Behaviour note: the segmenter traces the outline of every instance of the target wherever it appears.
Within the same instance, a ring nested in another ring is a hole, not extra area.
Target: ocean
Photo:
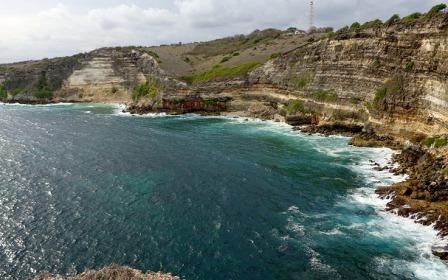
[[[243,118],[157,115],[132,116],[120,112],[120,106],[103,104],[68,104],[37,106],[1,104],[0,109],[0,279],[24,279],[45,271],[56,274],[72,275],[90,268],[96,269],[115,263],[143,270],[170,272],[185,279],[418,279],[448,279],[448,266],[431,254],[431,245],[439,241],[434,230],[384,211],[387,201],[379,199],[374,193],[375,187],[388,185],[406,178],[383,171],[374,171],[374,162],[389,166],[393,151],[383,148],[358,148],[347,145],[349,138],[337,136],[329,137],[301,134],[285,124]]]

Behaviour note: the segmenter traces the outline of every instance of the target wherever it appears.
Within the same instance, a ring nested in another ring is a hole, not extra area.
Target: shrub
[[[373,67],[378,68],[381,66],[381,63],[379,58],[377,57],[373,60],[372,65]]]
[[[39,98],[51,98],[52,96],[52,92],[49,88],[47,84],[46,72],[43,72],[36,86],[36,88],[34,91],[34,96],[38,97]]]
[[[272,53],[269,58],[270,59],[274,59],[281,56],[283,54],[279,52],[276,53]]]
[[[239,56],[241,54],[238,52],[236,52],[231,55],[233,56],[236,57],[234,56]]]
[[[203,82],[218,78],[232,77],[239,76],[244,76],[252,69],[260,65],[260,62],[252,62],[250,63],[246,63],[242,64],[232,67],[224,67],[219,65],[215,65],[211,70],[193,75],[189,76],[184,76],[180,78],[189,84],[192,84],[198,82]]]
[[[155,58],[156,60],[160,60],[158,59],[160,58],[158,54],[153,51],[149,50],[145,51],[151,56]]]
[[[378,19],[374,19],[376,20],[365,22],[362,26],[361,24],[361,29],[378,28],[382,26],[383,24],[384,23],[380,20]]]
[[[346,33],[351,29],[347,26],[345,26],[336,31],[336,34],[341,34]]]
[[[160,90],[161,90],[154,77],[150,76],[146,81],[145,83],[135,86],[133,90],[132,97],[133,101],[136,102],[142,97],[148,96],[152,99],[155,99]]]
[[[0,100],[8,98],[7,97],[7,92],[1,84],[0,86]]]
[[[14,96],[19,94],[27,92],[25,91],[27,90],[21,87],[17,87],[19,88],[14,88],[11,92],[12,95]]]
[[[289,80],[289,86],[291,86],[296,89],[301,89],[306,87],[310,81],[311,79],[310,75],[306,73],[303,73],[299,75],[293,75]]]
[[[406,63],[405,67],[405,71],[408,72],[412,71],[413,70],[415,65],[413,61]]]
[[[443,147],[448,145],[448,136],[434,136],[432,137],[428,137],[423,140],[422,140],[421,144],[425,146],[436,148],[438,148]]]
[[[323,91],[316,92],[312,94],[312,97],[317,100],[321,101],[332,102],[339,100],[339,98],[336,93],[332,91],[328,91],[322,90]]]
[[[443,170],[441,171],[444,175],[448,175],[448,168],[443,168],[445,169],[441,169]]]
[[[207,100],[203,100],[203,106],[207,108],[207,107],[214,106],[218,105],[219,101],[216,99],[205,99]]]
[[[397,14],[395,14],[384,23],[389,26],[396,23],[400,22],[400,18],[401,19],[399,15]]]
[[[118,88],[115,86],[113,86],[111,90],[112,93],[114,94],[118,92]]]
[[[51,90],[50,90],[46,87],[42,88],[41,88],[36,91],[34,95],[39,98],[50,98],[52,97],[52,93]]]
[[[415,13],[411,14],[403,18],[402,18],[401,22],[403,23],[407,23],[418,19],[423,15],[420,13]]]
[[[302,113],[306,114],[311,113],[311,111],[305,108],[305,107],[302,101],[298,100],[293,100],[286,106],[286,110],[288,114],[293,115],[299,112]]]
[[[229,56],[225,56],[221,61],[220,63],[224,63],[230,60],[232,58]]]
[[[443,3],[436,5],[431,8],[427,14],[426,17],[431,17],[436,14],[446,9],[447,7],[447,5]]]
[[[373,102],[376,106],[380,104],[385,98],[388,95],[397,93],[401,88],[401,86],[399,82],[394,79],[393,79],[386,81],[385,85],[377,90],[375,94],[374,100]]]
[[[355,31],[359,29],[360,29],[361,26],[359,22],[355,22],[350,26],[350,30]]]

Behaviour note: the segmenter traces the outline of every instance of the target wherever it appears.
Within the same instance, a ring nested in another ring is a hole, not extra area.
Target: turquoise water
[[[161,116],[133,117],[118,113],[119,108],[109,105],[63,105],[41,106],[0,105],[0,279],[22,279],[41,271],[63,274],[74,274],[88,268],[100,268],[114,262],[140,269],[171,272],[186,279],[448,279],[447,266],[430,254],[430,247],[437,239],[434,230],[384,212],[385,201],[378,200],[373,193],[375,186],[388,184],[401,179],[386,172],[375,172],[370,160],[383,161],[391,156],[391,151],[384,149],[364,149],[347,146],[348,138],[309,136],[293,132],[289,126],[267,122],[227,118],[188,116],[168,117]]]

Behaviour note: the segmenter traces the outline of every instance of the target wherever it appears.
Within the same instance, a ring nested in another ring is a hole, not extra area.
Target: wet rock
[[[433,246],[432,249],[432,253],[437,256],[444,260],[448,260],[448,246]]]

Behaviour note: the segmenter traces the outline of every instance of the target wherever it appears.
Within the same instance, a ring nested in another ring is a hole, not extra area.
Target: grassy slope
[[[326,34],[300,35],[296,35],[290,36],[283,32],[277,30],[267,29],[269,30],[253,33],[245,36],[241,35],[232,37],[205,42],[180,45],[168,45],[148,48],[152,51],[158,54],[161,62],[160,66],[169,74],[175,77],[193,76],[212,71],[215,66],[219,65],[224,68],[231,68],[249,64],[250,63],[265,63],[273,54],[286,52],[296,48],[301,45],[306,43],[313,36],[315,40],[322,37]]]

